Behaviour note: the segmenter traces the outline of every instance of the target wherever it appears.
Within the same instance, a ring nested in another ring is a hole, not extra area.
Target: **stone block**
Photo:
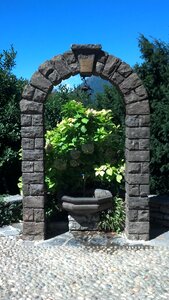
[[[149,239],[149,231],[148,233],[144,234],[146,233],[142,234],[139,234],[138,236],[138,240],[148,241]]]
[[[138,210],[145,209],[143,210],[149,209],[149,201],[148,197],[134,197],[126,196],[126,202],[129,210],[130,209]]]
[[[22,190],[23,192],[24,197],[25,196],[29,196],[30,194],[30,185],[23,182]]]
[[[148,100],[143,100],[141,101],[140,101],[132,103],[126,104],[126,114],[133,115],[140,114],[144,114],[142,115],[148,114],[150,113],[149,104]]]
[[[125,125],[129,127],[138,127],[139,125],[139,115],[126,115],[125,121]]]
[[[128,222],[127,227],[126,225],[128,233],[131,234],[148,234],[149,232],[149,222]]]
[[[30,184],[30,195],[33,196],[43,196],[44,194],[44,184]]]
[[[54,84],[52,85],[56,85],[60,83],[61,83],[62,79],[61,75],[55,70],[48,76],[48,79]]]
[[[33,101],[41,103],[45,103],[44,102],[47,96],[47,93],[44,92],[38,89],[35,89],[35,92],[33,97]]]
[[[127,174],[125,177],[125,178],[127,182],[127,183],[132,184],[148,184],[149,182],[149,174]]]
[[[68,51],[64,53],[63,56],[64,59],[68,65],[70,65],[74,63],[76,63],[76,58],[73,52],[72,51]]]
[[[44,174],[41,172],[38,173],[38,172],[34,173],[23,173],[22,176],[23,183],[27,184],[34,183],[43,184],[44,180]]]
[[[139,196],[139,185],[134,185],[128,184],[127,181],[125,185],[126,187],[126,193],[130,196]]]
[[[130,139],[126,138],[125,143],[125,145],[126,149],[131,150],[139,150],[139,140],[137,139]]]
[[[149,183],[148,185],[141,184],[140,187],[140,196],[148,196],[150,193]]]
[[[21,114],[21,126],[31,126],[32,124],[32,116],[30,115],[25,114]]]
[[[141,173],[141,163],[133,162],[129,162],[131,163],[127,163],[126,167],[126,171],[127,173],[131,173],[132,175],[132,173],[136,174],[137,173]]]
[[[43,110],[43,104],[41,103],[36,102],[27,100],[26,99],[22,99],[20,102],[20,108],[22,113],[32,114],[36,113],[37,114],[42,114]]]
[[[78,59],[80,67],[80,74],[84,76],[88,76],[92,75],[93,71],[95,56],[95,54],[85,55],[80,54],[79,56],[78,54]]]
[[[73,76],[79,73],[80,73],[80,67],[78,62],[74,63],[73,63],[69,65],[69,70],[70,68],[71,73]]]
[[[140,139],[139,142],[139,149],[142,150],[149,150],[150,144],[150,143],[149,139]]]
[[[22,138],[22,143],[21,141],[22,147],[23,150],[28,149],[34,149],[34,139],[32,138]]]
[[[126,158],[128,162],[145,162],[150,160],[150,155],[149,151],[144,151],[138,150],[140,151],[129,150],[131,151],[127,150],[125,154],[126,154]]]
[[[143,174],[148,173],[149,173],[149,163],[147,162],[143,163],[142,164],[141,171]]]
[[[55,70],[58,72],[61,77],[62,80],[67,78],[71,76],[72,75],[71,70],[70,70],[68,65],[67,65],[65,60],[64,59],[63,55],[59,55],[57,56],[56,56],[52,58],[52,62],[54,63]]]
[[[44,148],[44,138],[35,138],[35,149],[40,149]]]
[[[34,219],[33,208],[28,208],[24,207],[23,210],[23,221],[33,221]]]
[[[129,65],[123,62],[122,62],[118,68],[117,71],[119,73],[124,77],[125,77],[125,78],[129,76],[133,71]]]
[[[140,98],[145,99],[145,96],[147,98],[148,97],[145,87],[142,85],[138,87],[135,89],[135,92]]]
[[[126,137],[130,139],[149,139],[150,135],[150,131],[149,127],[131,127],[133,128],[127,127],[126,130]]]
[[[45,196],[27,196],[23,198],[23,207],[28,208],[44,208],[44,202],[45,204],[44,197]]]
[[[149,222],[149,210],[138,210],[138,221],[141,222]]]
[[[28,127],[22,127],[21,130],[21,136],[24,138],[36,138],[43,137],[44,133],[43,126],[30,126]]]
[[[44,209],[34,209],[34,221],[37,222],[44,222],[45,217],[44,213]]]
[[[30,81],[31,85],[32,85],[37,88],[47,93],[51,91],[53,87],[53,86],[49,80],[44,77],[41,73],[37,71],[37,72],[34,73]]]
[[[42,63],[38,69],[40,72],[41,73],[46,77],[51,73],[52,73],[54,69],[54,65],[53,65],[52,61],[47,60],[47,62],[46,60],[43,64]]]
[[[137,221],[138,217],[138,211],[136,210],[129,210],[128,213],[128,220],[131,221]]]
[[[22,172],[28,172],[29,173],[34,171],[34,163],[29,161],[22,161]]]
[[[35,161],[34,164],[34,171],[37,172],[44,172],[44,162],[42,161]]]
[[[32,100],[35,90],[35,88],[29,84],[27,85],[26,85],[23,91],[22,96],[23,98],[28,100]]]
[[[72,44],[71,48],[73,52],[76,51],[81,52],[83,51],[87,51],[88,53],[89,50],[93,52],[98,51],[100,51],[102,48],[101,44]]]
[[[74,215],[70,215],[68,216],[69,224],[69,230],[72,231],[83,231],[98,230],[98,224],[100,220],[100,218],[99,214],[94,214],[85,216]]]
[[[107,59],[103,70],[102,75],[106,77],[106,78],[110,76],[110,74],[113,75],[112,73],[115,72],[121,61],[117,58],[111,55],[109,55]]]
[[[150,123],[150,115],[141,115],[139,118],[139,126],[142,127],[149,127]]]
[[[43,161],[44,155],[44,150],[39,150],[39,149],[37,150],[24,150],[22,155],[23,157],[23,161]]]
[[[36,114],[32,115],[32,125],[35,126],[43,126],[43,115],[41,114],[37,115]]]
[[[104,68],[104,64],[100,62],[98,62],[96,63],[95,72],[93,72],[97,74],[95,75],[100,75],[102,72]]]
[[[142,96],[141,96],[137,94],[136,93],[135,91],[131,90],[129,93],[124,95],[124,99],[126,104],[128,104],[144,100],[147,100],[147,96],[146,94]]]
[[[42,237],[44,235],[45,231],[45,226],[44,222],[37,222],[39,223],[33,222],[23,222],[23,233],[25,236],[28,235],[40,235]]]
[[[119,86],[120,89],[122,93],[126,94],[129,93],[129,92],[137,87],[142,85],[142,83],[138,76],[136,75],[138,74],[133,73],[126,78],[125,79]]]
[[[118,86],[120,84],[124,81],[124,77],[117,72],[115,71],[113,75],[109,77],[111,78],[110,79],[111,83]]]

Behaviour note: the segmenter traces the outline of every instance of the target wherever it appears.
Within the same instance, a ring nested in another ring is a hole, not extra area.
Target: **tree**
[[[0,55],[0,193],[17,193],[17,181],[21,171],[20,164],[18,157],[18,152],[21,147],[20,140],[20,115],[19,102],[21,98],[21,94],[24,86],[27,82],[23,79],[18,79],[12,72],[12,70],[15,65],[16,53],[14,50],[13,46],[8,50],[4,50]]]
[[[138,64],[135,65],[135,70],[144,83],[146,90],[147,88],[148,96],[150,101],[151,123],[151,160],[150,164],[151,182],[151,193],[169,193],[169,45],[159,40],[153,39],[155,40],[150,41],[142,35],[141,35],[139,39],[139,45],[142,56],[143,61],[140,65]]]

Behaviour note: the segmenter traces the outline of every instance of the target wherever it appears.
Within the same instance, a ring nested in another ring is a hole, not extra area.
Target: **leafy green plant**
[[[15,222],[20,222],[18,221],[22,220],[22,213],[23,215],[22,208],[22,202],[9,203],[5,202],[4,197],[2,194],[0,197],[0,227],[4,225],[8,225]]]
[[[123,199],[117,196],[113,198],[113,208],[108,210],[108,211],[101,213],[101,219],[99,223],[99,229],[107,232],[108,231],[113,231],[119,233],[124,229],[125,217],[125,212],[124,203]]]
[[[85,188],[96,185],[97,186],[106,182],[110,185],[112,179],[114,185],[119,185],[122,176],[123,154],[123,149],[124,145],[121,136],[122,131],[119,125],[115,125],[113,122],[111,110],[107,110],[103,109],[99,111],[93,109],[85,108],[82,103],[81,104],[73,100],[63,106],[62,113],[62,119],[53,130],[47,131],[46,136],[46,182],[48,189],[51,193],[56,193],[62,191],[72,193],[82,193],[85,178]],[[108,169],[104,176],[101,176],[97,173],[100,167],[107,164]]]

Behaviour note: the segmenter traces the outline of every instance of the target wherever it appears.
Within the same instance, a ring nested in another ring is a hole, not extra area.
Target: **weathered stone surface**
[[[23,229],[24,235],[41,235],[43,236],[45,232],[45,226],[44,222],[37,222],[39,223],[33,222],[24,222],[23,225]]]
[[[131,221],[137,221],[138,219],[138,211],[136,210],[132,210],[128,211],[128,220]]]
[[[23,150],[28,149],[34,149],[34,139],[28,138],[22,138],[22,148]]]
[[[139,125],[139,117],[141,116],[137,115],[126,115],[125,122],[126,126],[131,127],[138,127]]]
[[[141,240],[148,241],[150,237],[149,232],[148,230],[148,233],[144,234],[146,233],[142,234],[138,234],[138,238],[136,239]]]
[[[47,93],[44,92],[38,89],[35,89],[35,92],[33,97],[33,101],[41,103],[45,103],[44,102],[47,96]]]
[[[23,190],[23,195],[25,196],[29,196],[30,194],[30,185],[29,184],[25,184],[23,181],[22,192]]]
[[[150,144],[149,139],[140,139],[139,142],[139,149],[142,150],[148,150],[150,145],[148,144]]]
[[[44,213],[44,209],[34,209],[34,221],[37,222],[44,222],[45,217]]]
[[[115,73],[115,71],[119,65],[120,64],[120,60],[117,58],[111,55],[109,55],[107,59],[103,70],[102,75],[106,77],[108,76],[109,77],[111,73],[111,76],[114,71]]]
[[[104,68],[104,64],[100,62],[97,62],[96,65],[94,73],[97,75],[100,75],[102,72]]]
[[[112,197],[112,193],[108,190],[100,189],[96,189],[94,192],[94,197],[96,198],[111,197]]]
[[[133,128],[135,127],[131,128],[127,127],[126,130],[126,137],[130,139],[148,139],[150,136],[150,132],[149,127],[139,127]]]
[[[111,83],[117,85],[117,86],[124,81],[124,77],[117,72],[115,71],[113,75],[109,77],[111,78],[110,79]]]
[[[126,149],[133,150],[139,150],[139,140],[137,139],[130,139],[126,138],[125,145]]]
[[[22,113],[32,114],[33,113],[42,114],[43,110],[43,104],[32,101],[27,100],[23,99],[20,102],[20,108]]]
[[[147,115],[143,115],[139,116],[139,126],[142,127],[148,127],[150,124],[150,115],[149,114]]]
[[[25,114],[21,114],[21,126],[31,126],[32,124],[32,116],[30,115]]]
[[[40,72],[35,72],[32,77],[30,81],[33,86],[47,93],[50,92],[53,86],[50,81],[43,76]]]
[[[131,103],[126,105],[126,114],[133,115],[140,114],[144,114],[142,115],[148,114],[150,113],[148,100],[141,100],[143,101]]]
[[[126,169],[127,173],[132,173],[130,174],[135,173],[141,173],[141,163],[133,162],[128,163],[126,165]]]
[[[94,54],[88,55],[84,55],[80,54],[79,56],[78,54],[78,59],[80,67],[80,74],[83,76],[88,76],[92,75],[93,71],[95,56]]]
[[[68,65],[67,65],[65,60],[64,59],[63,55],[60,55],[56,56],[52,58],[52,62],[54,63],[55,70],[58,72],[61,77],[62,80],[67,78],[72,75]]]
[[[44,162],[42,161],[35,161],[34,164],[34,171],[37,172],[44,172]]]
[[[23,173],[22,175],[22,179],[25,184],[36,183],[40,184],[44,182],[44,176],[42,172],[38,172],[34,173]]]
[[[24,150],[23,153],[23,161],[34,161],[41,160],[39,161],[43,160],[44,156],[44,151],[42,150]]]
[[[149,151],[136,151],[132,150],[134,151],[126,151],[126,158],[128,162],[145,162],[150,160],[150,155]]]
[[[128,230],[129,233],[132,234],[136,233],[137,235],[138,233],[147,234],[149,231],[149,222],[128,222],[127,226],[126,226]]]
[[[22,127],[21,130],[21,136],[24,138],[30,138],[43,137],[43,126],[31,126],[27,127]]]
[[[29,161],[22,161],[22,172],[29,172],[29,173],[34,171],[34,163]]]
[[[22,94],[22,96],[23,98],[28,100],[32,100],[35,90],[35,88],[29,84],[27,85],[26,85]]]
[[[35,138],[35,149],[42,149],[44,146],[44,138]]]
[[[141,184],[140,187],[140,196],[148,196],[150,193],[149,185],[147,184],[148,185]]]
[[[140,210],[143,209],[147,209],[148,211],[149,207],[149,201],[148,197],[131,197],[127,196],[126,199],[128,209],[136,209]]]
[[[100,220],[100,218],[99,214],[96,214],[92,215],[83,216],[75,215],[70,215],[68,216],[69,224],[69,230],[72,231],[76,231],[78,230],[83,231],[98,230],[98,224]]]
[[[142,165],[141,171],[144,175],[144,173],[149,173],[149,163],[147,162],[143,162]]]
[[[129,65],[123,62],[122,62],[118,68],[117,71],[119,73],[124,77],[128,77],[133,71]]]
[[[55,70],[48,76],[48,79],[55,85],[59,84],[60,82],[61,84],[62,79],[61,75]]]
[[[52,73],[54,69],[54,65],[53,65],[52,61],[48,61],[50,60],[47,61],[40,65],[40,67],[38,69],[40,72],[41,73],[46,77],[51,73]]]
[[[23,211],[23,221],[33,221],[34,220],[33,209],[31,208],[25,208],[24,206]]]
[[[73,52],[72,51],[68,51],[64,53],[63,56],[64,59],[68,65],[70,65],[77,62],[76,59],[76,58]]]
[[[125,185],[126,187],[126,191],[129,196],[139,196],[140,194],[139,185],[134,184],[136,185],[128,184],[127,181]]]
[[[128,183],[131,184],[148,184],[149,182],[149,174],[126,174],[125,178]]]
[[[79,73],[80,73],[80,66],[78,62],[74,63],[73,63],[69,65],[69,69],[71,70],[71,73],[73,76]]]
[[[126,78],[125,79],[119,86],[120,89],[122,93],[126,94],[130,92],[132,90],[141,85],[142,85],[142,83],[138,76],[136,75],[138,74],[133,73]]]
[[[124,95],[124,99],[126,104],[128,104],[144,100],[147,100],[147,96],[146,94],[141,96],[137,94],[136,93],[135,91],[131,90],[129,93]]]
[[[44,208],[44,202],[45,204],[44,197],[42,196],[26,196],[28,197],[24,197],[23,205],[26,209],[26,207],[29,208]]]
[[[142,99],[146,97],[147,99],[148,96],[146,90],[142,84],[141,86],[140,86],[135,89],[135,93],[140,97],[142,98]]]
[[[30,184],[30,195],[35,196],[43,196],[44,194],[44,184]]]
[[[97,50],[97,51],[102,49],[102,48],[101,44],[72,44],[71,48],[73,50],[71,51],[82,50]]]
[[[42,126],[43,124],[43,115],[41,114],[37,115],[35,114],[33,115],[32,116],[32,125],[35,126]]]

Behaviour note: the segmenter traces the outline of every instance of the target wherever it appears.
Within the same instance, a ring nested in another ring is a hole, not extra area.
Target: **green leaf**
[[[106,174],[110,176],[114,175],[113,174],[113,172],[112,168],[110,168],[106,170]]]
[[[122,175],[118,174],[116,177],[116,181],[119,183],[120,183],[122,179]]]
[[[81,131],[84,133],[86,133],[87,130],[85,126],[83,126],[85,125],[81,126]]]
[[[80,121],[82,121],[82,123],[86,124],[90,121],[88,120],[90,119],[84,118]]]

